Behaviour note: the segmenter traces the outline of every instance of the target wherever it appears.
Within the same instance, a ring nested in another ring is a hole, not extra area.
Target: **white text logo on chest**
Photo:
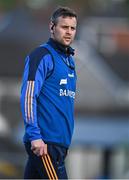
[[[65,84],[67,84],[67,78],[65,79],[61,79],[60,81],[60,85]]]
[[[68,77],[74,78],[72,77],[74,77],[74,73],[72,73],[70,74],[69,72]]]

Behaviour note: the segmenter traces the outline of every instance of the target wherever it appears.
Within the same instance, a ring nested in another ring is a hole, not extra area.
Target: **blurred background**
[[[24,130],[22,117],[20,109],[20,90],[25,56],[37,46],[48,40],[49,36],[49,32],[48,27],[50,16],[55,8],[60,5],[64,6],[68,6],[74,9],[77,13],[79,17],[78,22],[77,36],[72,46],[76,49],[76,53],[75,57],[78,77],[75,110],[75,129],[72,144],[70,148],[70,152],[66,160],[67,170],[70,178],[87,179],[94,179],[125,178],[129,179],[129,0],[50,0],[0,0],[0,79],[0,178],[23,178],[23,173],[26,160],[26,155],[22,141]]]

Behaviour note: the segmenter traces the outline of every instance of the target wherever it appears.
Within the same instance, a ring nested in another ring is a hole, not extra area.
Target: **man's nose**
[[[72,32],[71,28],[68,28],[67,31],[68,34],[71,34]]]

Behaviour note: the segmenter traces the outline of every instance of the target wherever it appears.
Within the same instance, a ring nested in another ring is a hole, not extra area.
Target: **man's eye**
[[[71,27],[71,30],[75,30],[76,28],[75,27]]]
[[[68,27],[67,26],[63,26],[63,29],[67,29]]]

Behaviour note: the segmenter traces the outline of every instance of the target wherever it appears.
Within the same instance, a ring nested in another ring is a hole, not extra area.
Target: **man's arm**
[[[42,87],[44,83],[44,81],[48,74],[52,71],[53,67],[53,63],[51,55],[47,54],[42,57],[44,58],[39,59],[39,53],[36,52],[26,58],[26,62],[23,79],[23,82],[21,90],[21,107],[24,120],[26,134],[28,138],[28,139],[31,143],[31,148],[34,153],[38,155],[42,155],[47,153],[47,148],[45,144],[42,140],[41,134],[40,133],[40,129],[38,125],[37,110],[37,99],[40,93]]]

